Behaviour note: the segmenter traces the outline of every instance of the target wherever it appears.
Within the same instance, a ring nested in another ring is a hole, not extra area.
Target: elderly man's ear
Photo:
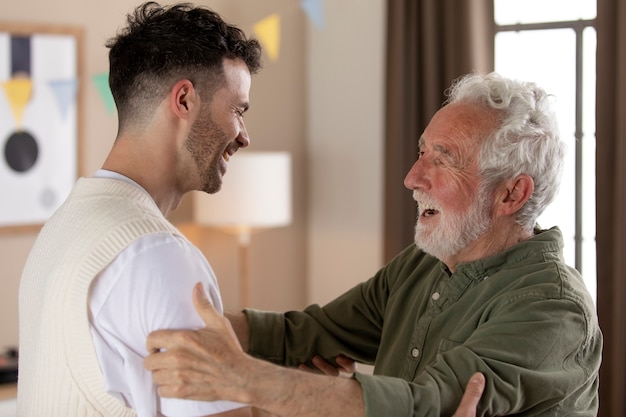
[[[512,215],[521,209],[522,206],[528,201],[534,190],[534,180],[529,175],[521,174],[511,180],[507,181],[502,185],[498,194],[499,198],[496,202],[497,206],[497,213],[501,216],[508,216]]]

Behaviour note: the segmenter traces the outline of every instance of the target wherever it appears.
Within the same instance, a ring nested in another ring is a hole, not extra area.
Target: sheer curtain
[[[597,84],[596,133],[597,159],[596,164],[597,246],[598,314],[604,337],[603,362],[600,372],[600,417],[626,416],[626,396],[623,391],[626,384],[626,176],[626,26],[626,3],[622,0],[598,0],[597,19]]]
[[[432,116],[441,106],[445,98],[444,92],[455,78],[472,71],[489,72],[493,70],[494,21],[493,16],[493,0],[388,0],[387,72],[386,79],[385,209],[385,261],[389,260],[413,241],[413,229],[416,218],[416,207],[410,192],[403,185],[404,177],[416,159],[418,139]]]

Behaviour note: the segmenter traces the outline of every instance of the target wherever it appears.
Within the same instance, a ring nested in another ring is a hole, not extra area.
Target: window
[[[560,192],[556,199],[537,221],[543,227],[559,226],[563,233],[565,244],[565,261],[580,271],[595,302],[596,296],[595,196],[595,66],[596,34],[594,23],[596,12],[596,0],[494,0],[496,30],[495,43],[495,70],[507,77],[536,82],[554,96],[561,137],[566,142],[568,149]]]

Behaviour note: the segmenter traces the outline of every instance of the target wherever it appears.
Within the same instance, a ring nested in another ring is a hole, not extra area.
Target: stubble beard
[[[221,150],[217,147],[226,143],[224,131],[215,123],[209,110],[207,109],[202,111],[198,119],[194,122],[185,145],[189,151],[195,163],[196,170],[202,185],[200,190],[210,194],[218,192],[222,186],[222,180],[221,165],[223,160]]]

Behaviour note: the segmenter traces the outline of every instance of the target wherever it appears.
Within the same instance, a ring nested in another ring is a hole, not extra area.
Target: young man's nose
[[[246,128],[244,123],[242,122],[241,121],[242,127],[237,138],[237,142],[239,143],[240,148],[245,148],[250,145],[250,139]]]

